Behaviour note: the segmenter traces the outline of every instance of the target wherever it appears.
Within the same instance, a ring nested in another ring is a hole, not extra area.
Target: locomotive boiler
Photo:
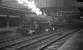
[[[51,26],[53,23],[53,21],[52,16],[48,16],[40,15],[39,15],[30,14],[26,15],[23,17],[22,26],[23,29],[30,33],[35,32],[39,33],[37,32],[43,32],[47,31],[47,32],[51,30]]]

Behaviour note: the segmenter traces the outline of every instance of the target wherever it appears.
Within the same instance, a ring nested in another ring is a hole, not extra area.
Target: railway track
[[[76,30],[71,30],[73,31],[69,30],[71,31],[64,31],[66,32],[63,31],[55,33],[56,32],[51,32],[50,34],[46,34],[46,35],[39,36],[35,38],[34,37],[28,40],[26,37],[25,39],[27,39],[27,40],[21,41],[19,39],[17,43],[17,41],[7,42],[9,43],[4,43],[2,44],[1,42],[0,46],[0,50],[4,50],[2,49],[9,50],[25,50],[30,49],[28,50],[32,50],[36,49],[34,50],[38,49],[36,50],[40,49],[45,46],[51,43],[56,40],[56,39],[59,39],[62,35],[66,36],[65,35],[70,33],[73,32],[78,31]],[[36,48],[40,46],[43,46],[39,48]],[[21,38],[21,40],[22,40],[22,39]],[[14,42],[15,42],[15,43],[14,44]],[[11,44],[11,45],[10,46],[10,44]],[[43,45],[44,44],[46,45]],[[55,39],[55,40],[54,40],[54,39]]]
[[[57,41],[57,40],[53,42],[55,43],[52,43],[49,45],[41,47],[41,45],[39,48],[38,46],[39,50],[56,50],[63,44],[71,37],[74,36],[72,35],[74,34],[70,35]]]
[[[63,38],[63,36],[65,36],[69,34],[70,33],[64,35],[60,35],[60,37],[58,34],[53,36],[48,39],[38,42],[29,46],[27,46],[23,48],[17,49],[20,50],[29,50],[27,49],[32,50],[43,50],[44,48],[45,47],[54,42],[55,42],[61,38]],[[73,33],[72,31],[71,33]]]
[[[50,35],[51,31],[50,33],[47,33],[34,36],[26,37],[19,39],[14,40],[6,42],[1,42],[0,44],[0,48],[7,47],[5,46],[10,46],[14,44],[17,44],[23,42],[34,39],[38,38],[43,36]]]
[[[7,47],[12,49],[10,50],[15,49],[15,50],[18,49],[23,48],[23,47],[31,45],[34,43],[36,43],[40,41],[45,40],[48,38],[52,37],[53,36],[57,34],[49,34],[51,35],[42,36],[44,37],[34,39],[27,41],[20,43],[9,47]]]
[[[74,35],[75,35],[81,32],[83,29],[75,32],[74,31],[72,35],[72,33],[68,34],[65,36],[65,35],[58,39],[57,39],[51,43],[48,44],[43,46],[42,48],[41,46],[39,50],[56,50],[64,44],[68,39]]]

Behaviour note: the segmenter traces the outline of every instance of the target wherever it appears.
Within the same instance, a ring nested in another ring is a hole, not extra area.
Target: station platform
[[[83,30],[81,31],[78,33],[77,33],[66,41],[58,50],[83,50]]]

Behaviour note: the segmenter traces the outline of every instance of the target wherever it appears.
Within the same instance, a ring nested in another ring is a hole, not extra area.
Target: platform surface
[[[81,31],[78,33],[77,33],[72,37],[65,42],[58,50],[83,50],[83,30]]]

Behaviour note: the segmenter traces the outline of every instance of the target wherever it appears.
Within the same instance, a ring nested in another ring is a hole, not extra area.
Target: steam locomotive
[[[25,28],[23,29],[30,33],[34,32],[38,33],[42,32],[46,32],[54,30],[55,29],[51,27],[53,23],[52,16],[48,16],[40,15],[28,14],[29,15],[25,15],[23,18],[22,25],[23,23],[22,28]]]

